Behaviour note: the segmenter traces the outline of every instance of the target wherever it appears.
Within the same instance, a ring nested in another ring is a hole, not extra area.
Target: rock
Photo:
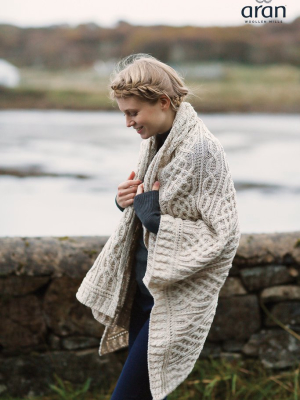
[[[238,249],[235,258],[235,262],[240,268],[252,266],[263,265],[272,263],[276,264],[280,263],[289,266],[293,264],[297,264],[300,265],[300,234],[299,230],[294,232],[251,234],[242,234],[240,240]]]
[[[298,270],[297,269],[293,267],[289,267],[288,269],[289,273],[292,277],[299,277],[299,275],[300,275]]]
[[[46,341],[45,343],[46,328],[40,300],[35,295],[27,295],[20,297],[2,299],[2,303],[0,309],[0,324],[1,328],[0,335],[0,343],[5,354],[12,354],[15,352],[24,351],[28,351],[32,348],[36,348],[40,345],[40,349],[46,350]]]
[[[7,386],[2,384],[0,384],[0,395],[5,392],[7,391]]]
[[[230,340],[223,342],[222,348],[226,351],[224,352],[236,352],[241,351],[241,350],[245,344],[245,340],[235,341],[237,340]]]
[[[61,348],[60,337],[55,335],[51,333],[49,334],[48,335],[48,342],[51,350],[60,350]]]
[[[276,304],[272,307],[270,311],[273,316],[286,325],[300,325],[300,301],[286,301],[281,303]],[[278,326],[270,317],[266,316],[265,321],[265,326]]]
[[[17,357],[4,358],[0,359],[0,371],[5,377],[5,383],[11,396],[18,396],[22,397],[27,396],[31,393],[43,396],[54,392],[49,387],[49,383],[57,385],[52,374],[56,373],[61,379],[69,381],[74,385],[79,384],[81,388],[83,384],[89,377],[92,378],[90,389],[106,387],[117,379],[122,369],[123,364],[119,360],[119,358],[114,352],[100,357],[97,349],[88,349],[90,350],[72,351],[53,351],[50,353],[38,353],[26,355],[21,355]]]
[[[292,285],[282,285],[280,286],[276,286],[264,289],[261,293],[261,299],[265,302],[277,302],[287,300],[300,300],[300,286]]]
[[[222,288],[221,288],[219,296],[222,297],[228,297],[236,295],[240,295],[247,294],[247,293],[241,282],[240,278],[236,277],[227,277],[227,278]]]
[[[19,238],[1,238],[0,255],[1,259],[6,260],[8,265],[5,271],[5,275],[15,274],[16,275],[43,276],[48,275],[54,272],[57,257],[59,256],[59,250],[57,241],[53,238]]]
[[[285,266],[279,266],[272,265],[268,266],[248,268],[245,268],[240,271],[243,283],[249,291],[254,291],[271,286],[291,282],[295,280],[293,276],[289,273],[289,269]]]
[[[96,338],[91,337],[79,336],[74,336],[76,337],[71,337],[63,338],[61,342],[62,346],[62,348],[69,350],[71,350],[96,347],[98,348],[100,344],[100,340]]]
[[[229,361],[234,360],[238,360],[242,359],[242,355],[238,353],[221,352],[220,357],[222,359],[228,360]]]
[[[257,331],[261,326],[261,319],[257,296],[253,295],[245,295],[243,296],[237,296],[229,298],[219,298],[217,309],[212,325],[207,338],[211,341],[228,340],[234,339],[235,340],[241,340],[250,338],[251,334]]]
[[[283,329],[272,329],[268,330],[263,330],[258,334],[253,335],[243,349],[243,353],[252,356],[258,356],[263,365],[267,368],[278,369],[292,367],[299,363],[300,353],[300,341]]]
[[[240,271],[238,265],[237,266],[233,260],[233,262],[232,266],[229,270],[229,274],[230,278],[232,276],[238,276],[240,275]]]
[[[243,353],[248,356],[258,357],[259,348],[261,341],[261,336],[262,336],[261,332],[258,333],[256,333],[252,334],[250,339],[242,348],[242,353]]]
[[[51,277],[44,277],[22,276],[18,276],[12,275],[4,278],[0,278],[0,293],[4,295],[17,296],[24,295],[35,291],[48,283]]]
[[[199,358],[209,358],[207,357],[217,358],[219,357],[222,350],[221,351],[221,346],[217,344],[209,342],[207,339],[204,344],[203,348],[200,354]]]
[[[76,280],[65,277],[53,279],[46,292],[44,297],[43,304],[45,319],[47,326],[51,329],[53,333],[59,336],[80,335],[101,338],[105,327],[97,321],[93,316],[91,309],[80,303],[76,298],[76,293],[82,281],[83,280]]]
[[[54,277],[67,276],[71,278],[81,278],[91,267],[94,261],[104,246],[108,238],[104,236],[96,237],[61,237],[15,238],[5,237],[0,239],[1,276],[16,275],[39,276],[50,276]]]

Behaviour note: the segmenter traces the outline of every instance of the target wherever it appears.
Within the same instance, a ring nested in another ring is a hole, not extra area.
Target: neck
[[[164,125],[162,128],[160,133],[158,133],[158,135],[166,132],[171,129],[176,115],[176,112],[174,110],[170,109],[168,110],[168,115]]]

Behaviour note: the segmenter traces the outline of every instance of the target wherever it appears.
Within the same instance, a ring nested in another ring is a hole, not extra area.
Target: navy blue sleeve
[[[151,232],[157,234],[159,227],[161,217],[161,213],[159,203],[159,190],[151,190],[153,191],[144,192],[135,196],[133,205],[136,213],[142,224]]]
[[[115,202],[118,208],[123,212],[125,208],[121,207],[117,202],[117,196],[116,194],[115,201]]]

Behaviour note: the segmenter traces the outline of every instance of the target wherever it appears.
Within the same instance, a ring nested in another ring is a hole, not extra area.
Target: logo
[[[265,5],[272,2],[272,0],[256,0],[257,3],[262,4],[258,6],[247,6],[243,7],[241,11],[241,15],[245,18],[245,23],[265,23],[269,22],[276,23],[281,23],[284,21],[272,20],[274,18],[286,18],[286,6],[279,6]],[[257,20],[259,18],[265,18],[262,20]],[[249,20],[253,18],[255,18],[255,20]]]

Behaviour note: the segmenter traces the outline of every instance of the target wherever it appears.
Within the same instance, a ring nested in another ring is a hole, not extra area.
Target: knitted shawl
[[[192,370],[201,352],[215,315],[220,290],[228,274],[240,240],[240,231],[236,200],[236,193],[224,150],[220,142],[206,127],[189,102],[182,102],[176,114],[172,128],[160,151],[156,153],[155,135],[141,142],[135,179],[144,180],[144,192],[150,191],[156,179],[160,182],[159,199],[161,218],[158,234],[150,233],[143,225],[143,238],[148,251],[147,268],[143,281],[155,300],[150,316],[148,350],[148,367],[151,392],[154,400],[161,400],[182,383]],[[103,355],[128,346],[130,314],[136,283],[132,266],[137,240],[138,219],[132,205],[125,209],[117,226],[83,280],[76,294],[78,300],[90,308],[95,319],[106,326],[100,342],[99,355]]]

